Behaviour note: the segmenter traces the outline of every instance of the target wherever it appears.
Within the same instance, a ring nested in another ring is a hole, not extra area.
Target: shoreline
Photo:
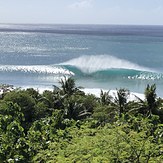
[[[86,95],[93,95],[99,98],[100,97],[101,89],[104,92],[108,92],[109,90],[109,95],[113,97],[114,99],[117,95],[117,90],[110,90],[98,88],[83,88],[79,90],[83,91]],[[142,100],[146,99],[145,98],[144,94],[139,93],[135,92],[131,92],[129,91],[130,93],[128,97],[128,101],[137,101],[138,99],[137,100],[136,96]],[[16,88],[25,89],[25,90],[29,88],[32,88],[36,90],[41,94],[46,90],[51,91],[53,91],[53,87],[31,87],[25,86],[27,87],[13,87]],[[3,91],[1,87],[0,92],[0,97],[3,93]],[[13,90],[13,88],[9,89],[12,90]]]
[[[100,96],[101,90],[104,92],[108,92],[109,90],[109,95],[110,95],[114,98],[116,97],[116,93],[117,91],[113,89],[110,90],[98,88],[83,88],[79,90],[83,91],[86,95],[92,94],[93,95],[94,95],[99,98]],[[144,94],[135,92],[130,92],[130,95],[128,97],[128,101],[135,101],[138,99],[134,96],[136,96],[142,100],[146,99],[145,98]],[[33,88],[36,90],[39,90],[37,91],[41,94],[46,90],[53,91],[53,87],[32,87]],[[24,89],[31,88],[31,87],[25,87],[21,88]]]
[[[108,92],[109,91],[109,95],[113,97],[114,98],[115,98],[117,94],[117,90],[107,90],[98,88],[84,88],[83,91],[87,94],[92,94],[96,96],[96,97],[100,97],[101,90],[104,92]],[[139,93],[135,92],[130,92],[129,96],[128,97],[128,101],[137,101],[137,98],[134,96],[136,96],[142,100],[146,99],[145,98],[144,94]]]

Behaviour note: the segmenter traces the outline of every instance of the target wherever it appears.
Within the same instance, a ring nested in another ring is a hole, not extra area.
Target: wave
[[[126,78],[130,80],[158,80],[163,79],[163,74],[155,72],[144,71],[129,69],[110,69],[102,70],[91,73],[85,73],[81,71],[81,70],[76,67],[72,66],[65,66],[65,68],[73,72],[77,78],[86,77],[90,77],[98,79],[116,79],[114,78],[119,79]]]
[[[147,71],[151,71],[151,70],[142,66],[140,66],[129,61],[122,59],[117,58],[112,56],[106,55],[100,55],[96,56],[92,55],[88,56],[85,55],[78,58],[73,59],[66,62],[59,64],[62,65],[69,66],[73,66],[79,69],[84,73],[91,74],[89,73],[93,73],[99,71],[111,69],[125,69],[132,70]]]
[[[28,66],[22,65],[17,66],[13,65],[0,65],[0,71],[3,72],[19,72],[30,73],[45,74],[53,74],[58,75],[56,74],[63,75],[69,75],[71,76],[75,74],[69,70],[62,67],[49,65],[50,66],[44,65],[29,65],[31,66],[27,65]]]
[[[105,55],[91,56],[82,56],[78,58],[72,59],[66,62],[56,65],[0,65],[0,72],[15,72],[41,74],[49,75],[70,76],[74,76],[77,78],[90,77],[96,79],[116,79],[114,78],[120,79],[125,78],[131,80],[156,80],[163,79],[163,74],[159,73],[156,72],[147,68],[122,59],[117,58],[112,56]]]
[[[90,55],[92,56],[82,56],[78,58],[76,58],[60,64],[61,65],[72,72],[78,77],[87,76],[91,76],[95,78],[126,78],[130,79],[147,80],[156,80],[163,79],[163,74],[157,72],[153,70],[139,65],[126,60],[117,58],[112,56],[106,55],[100,55],[96,56]]]

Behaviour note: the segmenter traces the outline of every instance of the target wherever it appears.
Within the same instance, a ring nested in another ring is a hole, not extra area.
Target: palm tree
[[[138,113],[140,113],[146,116],[151,116],[153,114],[159,115],[158,112],[159,111],[158,107],[161,106],[162,102],[161,103],[161,99],[157,99],[156,90],[156,85],[154,84],[150,86],[149,83],[145,89],[144,93],[145,97],[145,100],[140,99],[139,97],[135,96],[138,100],[137,105],[138,103],[137,108]]]
[[[65,75],[63,80],[62,78],[59,82],[61,85],[62,90],[63,94],[72,95],[77,89],[75,85],[75,83],[74,79],[70,77],[71,78],[66,78],[66,77]]]
[[[124,113],[126,109],[127,105],[127,99],[130,93],[129,90],[123,88],[119,88],[121,89],[117,90],[117,96],[115,98],[115,104],[119,111],[119,115],[121,118],[122,113]]]
[[[63,114],[65,118],[74,119],[76,119],[74,120],[80,119],[86,116],[92,114],[86,110],[85,109],[83,105],[84,105],[83,103],[79,103],[77,99],[85,96],[85,93],[80,90],[81,87],[76,87],[74,78],[69,77],[71,78],[67,78],[65,75],[64,78],[59,81],[60,85],[61,83],[61,88],[59,92],[57,93],[58,97],[56,98],[59,103],[60,101],[62,105],[61,109],[63,110]]]
[[[104,104],[102,105],[107,105],[111,104],[112,100],[112,96],[110,94],[109,96],[109,91],[105,92],[102,90],[101,89],[100,98],[100,103]]]
[[[158,104],[156,98],[157,97],[156,92],[156,85],[154,84],[150,86],[149,84],[148,84],[145,90],[145,92],[144,92],[147,104],[147,107],[149,116],[153,113],[154,113],[157,108]]]

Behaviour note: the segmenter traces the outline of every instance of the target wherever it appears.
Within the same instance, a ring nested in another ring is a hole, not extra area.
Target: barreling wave
[[[24,65],[0,65],[0,71],[3,72],[17,72],[30,73],[45,74],[65,75],[69,75],[71,76],[75,74],[69,70],[62,67],[57,66],[45,65],[26,65],[28,66]]]
[[[138,65],[123,59],[121,59],[111,56],[105,55],[91,56],[82,56],[78,58],[76,58],[60,64],[70,71],[71,71],[77,76],[91,76],[97,78],[126,78],[130,79],[149,80],[154,80],[163,79],[163,74],[155,72],[155,71],[145,67],[141,66]]]
[[[96,56],[82,56],[57,65],[0,65],[0,72],[19,72],[23,73],[40,74],[50,75],[73,76],[75,75],[75,77],[80,78],[85,77],[89,77],[97,79],[106,79],[108,78],[113,79],[117,79],[126,78],[130,80],[156,80],[163,79],[163,74],[159,73],[156,72],[144,67],[138,65],[128,61],[111,56],[105,55],[100,55]]]
[[[81,71],[81,70],[74,66],[67,66],[66,64],[65,68],[66,68],[74,73],[76,77],[80,77],[78,78],[85,77],[91,77],[99,79],[107,79],[105,78],[116,79],[126,78],[130,80],[158,80],[163,79],[163,74],[154,72],[144,71],[129,69],[115,69],[117,68],[102,70],[91,73],[85,73]]]
[[[64,65],[77,67],[79,69],[84,73],[88,73],[87,74],[110,69],[124,69],[144,71],[150,71],[149,69],[138,65],[133,63],[126,60],[120,59],[112,56],[106,55],[99,55],[93,56],[95,55],[87,56],[86,55],[78,58],[73,59],[69,61],[65,62],[59,65]]]

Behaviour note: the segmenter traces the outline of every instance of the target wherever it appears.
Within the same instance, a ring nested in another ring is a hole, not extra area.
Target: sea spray
[[[20,65],[19,66],[11,65],[0,65],[0,71],[7,72],[18,72],[31,73],[35,73],[42,74],[40,73],[47,74],[56,74],[69,75],[71,75],[69,76],[74,75],[74,73],[68,70],[61,67],[59,67],[48,65],[50,66],[44,65],[32,65],[28,66],[22,65],[24,66]]]
[[[146,68],[133,63],[126,60],[122,59],[109,55],[84,55],[77,58],[75,58],[66,62],[59,64],[62,65],[67,65],[74,66],[81,70],[82,72],[87,73],[91,73],[104,70],[111,69],[129,69],[145,71],[152,71],[148,68]]]

